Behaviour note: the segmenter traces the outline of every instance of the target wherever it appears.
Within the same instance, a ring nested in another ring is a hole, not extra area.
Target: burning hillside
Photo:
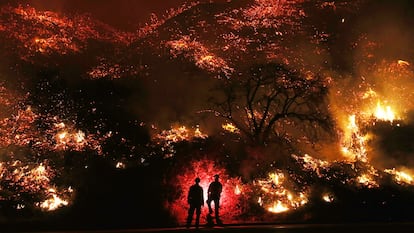
[[[63,55],[69,53],[77,53],[85,49],[87,40],[93,39],[125,44],[129,43],[129,34],[118,32],[96,22],[86,16],[76,16],[71,18],[59,15],[53,12],[43,11],[39,11],[29,6],[25,7],[21,5],[14,8],[5,6],[2,10],[1,30],[9,40],[17,40],[18,48],[13,48],[16,50],[24,50],[19,52],[23,59],[29,59],[37,53],[48,54],[58,53]]]
[[[382,21],[372,22],[365,17],[381,15],[382,9],[372,8],[375,1],[246,0],[219,2],[194,2],[169,10],[162,18],[152,14],[149,23],[133,32],[124,32],[94,20],[92,16],[38,10],[29,5],[10,4],[2,6],[0,13],[0,35],[2,54],[9,58],[0,68],[0,201],[13,212],[28,210],[33,214],[39,211],[79,210],[78,202],[97,209],[104,209],[102,202],[119,209],[115,201],[102,198],[93,202],[98,191],[88,187],[104,170],[107,180],[96,190],[114,193],[132,189],[141,195],[133,207],[148,206],[146,198],[153,199],[175,224],[184,224],[187,212],[187,193],[195,178],[199,177],[205,194],[214,174],[220,174],[224,186],[220,209],[224,223],[319,220],[318,206],[327,211],[342,207],[351,212],[369,202],[375,208],[398,209],[398,197],[411,194],[414,190],[413,133],[413,56],[409,46],[394,45],[385,34],[372,26],[383,27]],[[143,183],[153,189],[133,188],[136,177],[125,176],[136,171],[149,172]],[[395,18],[396,28],[412,33],[404,24],[413,20]],[[398,33],[398,42],[406,41],[406,33]],[[123,177],[122,188],[112,176]],[[203,208],[202,223],[206,223],[207,208]],[[84,183],[78,177],[86,177]]]

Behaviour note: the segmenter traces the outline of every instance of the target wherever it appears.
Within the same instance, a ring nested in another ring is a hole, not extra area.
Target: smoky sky
[[[369,144],[373,147],[373,162],[376,166],[385,168],[394,167],[412,167],[414,163],[413,159],[414,153],[414,144],[413,140],[414,134],[414,115],[412,110],[408,115],[408,119],[404,121],[396,121],[391,124],[388,122],[378,122],[369,128],[373,136]]]
[[[148,22],[152,13],[153,13],[160,17],[166,14],[166,11],[170,9],[179,7],[189,1],[185,0],[153,0],[149,1],[145,0],[69,0],[23,0],[21,1],[7,0],[2,2],[5,4],[28,4],[39,10],[58,12],[68,14],[88,14],[100,21],[122,30],[135,31],[142,25]]]
[[[111,0],[24,0],[19,2],[29,4],[39,10],[46,10],[64,13],[89,14],[94,18],[102,22],[110,25],[121,30],[135,31],[142,25],[149,22],[152,13],[156,14],[159,17],[166,15],[166,11],[172,9],[176,9],[186,3],[191,2],[190,0]],[[226,0],[216,0],[213,2],[223,2]],[[8,1],[12,3],[16,1]]]

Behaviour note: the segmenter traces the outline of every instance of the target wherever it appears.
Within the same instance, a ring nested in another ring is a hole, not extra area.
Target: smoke
[[[330,89],[330,108],[336,122],[339,136],[343,138],[349,129],[349,116],[356,116],[360,133],[368,138],[366,142],[368,160],[375,166],[382,169],[403,167],[404,166],[412,167],[414,162],[411,158],[414,151],[412,140],[414,126],[412,113],[414,108],[413,95],[411,91],[414,87],[414,71],[412,62],[414,55],[411,49],[411,39],[414,32],[411,26],[413,18],[408,16],[412,6],[405,1],[388,2],[384,1],[372,1],[365,5],[359,12],[365,12],[354,19],[350,37],[352,52],[348,54],[353,65],[351,72],[333,72],[334,82]],[[392,115],[396,119],[378,119],[379,108],[385,113]]]
[[[87,1],[81,0],[58,0],[60,1],[50,0],[39,1],[37,0],[21,0],[17,1],[2,1],[3,5],[10,3],[15,4],[19,3],[24,4],[28,4],[39,10],[51,11],[59,13],[72,14],[89,14],[94,18],[121,30],[131,31],[132,32],[137,30],[139,26],[149,22],[151,13],[153,13],[159,16],[164,15],[166,11],[172,8],[176,8],[188,1],[186,0],[171,0],[167,1],[161,0],[145,1],[123,0],[119,1],[115,0],[107,0],[103,1],[97,0],[91,0]]]
[[[414,142],[411,140],[414,136],[414,124],[412,122],[407,124],[403,123],[398,123],[390,124],[387,122],[380,122],[373,126],[371,130],[374,135],[371,143],[374,149],[372,151],[375,157],[372,159],[372,163],[377,167],[385,169],[407,167],[414,167],[414,161],[413,157],[414,153]]]
[[[362,10],[365,14],[360,15],[356,24],[355,24],[358,34],[362,35],[369,39],[375,39],[374,43],[378,45],[370,44],[376,47],[371,56],[378,59],[385,58],[389,59],[394,58],[402,59],[412,57],[412,52],[408,48],[412,44],[411,39],[414,33],[412,29],[413,18],[411,16],[411,12],[414,6],[408,1],[371,1]]]
[[[140,83],[141,87],[137,87],[136,91],[131,91],[131,94],[128,98],[126,108],[131,112],[141,117],[144,122],[155,125],[158,129],[168,129],[174,125],[182,125],[191,127],[199,125],[202,132],[209,134],[211,127],[209,125],[211,118],[203,119],[207,114],[202,111],[208,108],[208,98],[210,95],[210,91],[217,81],[207,76],[206,73],[194,71],[194,73],[184,71],[183,63],[172,61],[167,57],[162,57],[150,72],[148,76],[141,79]]]

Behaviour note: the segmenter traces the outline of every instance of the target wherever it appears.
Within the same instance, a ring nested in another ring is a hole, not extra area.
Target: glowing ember
[[[69,204],[68,201],[62,199],[56,195],[54,190],[49,190],[51,193],[52,197],[46,200],[39,204],[40,208],[41,208],[47,211],[52,211],[57,209],[63,206],[67,206]]]
[[[116,167],[116,168],[120,169],[124,169],[126,167],[125,163],[121,162],[117,162]]]
[[[370,174],[363,174],[357,177],[357,182],[369,188],[374,188],[379,187],[379,185],[373,178]]]
[[[411,64],[408,62],[403,60],[399,60],[397,61],[398,65],[404,66],[408,66]]]
[[[2,185],[1,190],[6,191],[6,190],[11,191],[16,189],[26,193],[34,195],[45,192],[47,196],[51,196],[51,197],[36,205],[47,211],[57,210],[56,209],[62,206],[68,205],[68,201],[61,198],[58,195],[69,197],[73,190],[70,188],[59,192],[54,188],[52,188],[51,180],[54,176],[52,168],[43,164],[37,165],[25,165],[20,161],[16,160],[11,163],[1,163],[0,169],[2,181]],[[20,194],[14,194],[11,192],[9,196],[1,196],[2,199],[13,200],[17,200],[25,202],[27,200],[21,199]],[[25,204],[20,204],[15,208],[26,208]]]
[[[4,17],[0,21],[3,30],[7,31],[11,38],[20,42],[18,51],[23,59],[30,60],[37,53],[48,55],[55,53],[61,54],[76,53],[81,51],[86,47],[88,39],[92,39],[128,44],[131,35],[105,27],[98,22],[94,22],[87,16],[68,17],[49,11],[39,11],[32,7],[19,5],[17,8],[7,7],[2,12]]]
[[[201,132],[201,131],[197,125],[194,129],[190,129],[185,126],[176,126],[178,127],[174,127],[169,130],[164,130],[160,133],[153,136],[153,140],[158,144],[162,146],[162,150],[164,151],[164,155],[166,158],[171,157],[175,155],[175,151],[174,144],[183,141],[191,141],[199,139],[204,139],[208,137],[208,135]]]
[[[20,203],[15,206],[16,209],[29,208],[40,208],[49,211],[55,210],[60,207],[68,205],[71,194],[73,190],[71,188],[67,189],[55,188],[54,179],[59,170],[51,166],[51,161],[49,157],[45,158],[39,156],[45,154],[49,155],[55,152],[72,150],[74,151],[95,150],[98,154],[102,153],[100,144],[105,138],[99,138],[92,134],[87,135],[84,131],[75,128],[72,122],[65,123],[60,117],[49,114],[44,115],[35,112],[36,109],[25,104],[27,95],[20,96],[16,93],[10,92],[7,88],[1,87],[0,90],[2,93],[0,96],[5,101],[0,101],[4,110],[0,120],[0,148],[8,148],[3,155],[3,162],[0,163],[0,176],[2,180],[0,187],[2,194],[0,194],[0,199]],[[30,148],[24,155],[15,154],[20,152],[14,150],[15,147],[20,148]],[[31,162],[34,153],[35,161]],[[28,195],[21,195],[22,191]],[[38,202],[40,199],[45,201]]]
[[[124,65],[111,61],[106,60],[108,59],[103,58],[99,58],[100,64],[90,69],[87,73],[90,78],[93,79],[109,78],[110,79],[119,79],[126,76],[137,75],[138,75],[139,72],[141,68],[142,67],[138,67],[130,65]]]
[[[227,124],[223,124],[222,127],[225,130],[231,133],[236,133],[236,134],[240,132],[239,130],[234,124],[230,123],[225,123]]]
[[[218,74],[222,72],[228,77],[235,70],[230,67],[225,60],[219,57],[211,52],[202,44],[193,39],[188,36],[184,36],[178,40],[168,41],[166,44],[170,49],[171,54],[176,57],[182,54],[190,59],[194,61],[197,66],[208,71]]]
[[[242,193],[240,188],[239,185],[236,185],[234,192],[236,195],[240,195]]]
[[[279,213],[298,208],[299,207],[305,205],[308,201],[307,195],[303,192],[299,192],[297,195],[287,189],[285,186],[287,183],[284,173],[280,172],[269,173],[269,180],[260,180],[260,179],[255,182],[260,189],[262,193],[258,201],[259,204],[269,211],[275,213]]]
[[[56,143],[55,148],[59,150],[64,150],[68,148],[73,148],[76,150],[81,151],[86,145],[85,133],[79,130],[76,132],[72,132],[70,133],[66,131],[61,131],[56,134]]]
[[[268,211],[275,213],[280,213],[285,212],[289,210],[289,207],[288,207],[281,202],[282,201],[278,201],[274,203],[273,206],[269,207],[268,206]]]
[[[185,141],[189,141],[193,139],[194,138],[205,138],[208,136],[205,134],[201,133],[200,129],[197,126],[193,131],[184,126],[177,126],[179,127],[172,128],[169,130],[165,130],[163,131],[159,134],[155,136],[155,140],[167,141],[174,142]]]
[[[327,169],[330,164],[329,162],[318,159],[312,157],[307,154],[306,154],[303,156],[292,155],[292,157],[301,162],[304,169],[310,171],[315,171],[318,176],[321,177],[323,176],[322,171]]]
[[[39,148],[41,150],[47,150],[51,151],[56,150],[71,150],[82,151],[88,149],[92,149],[100,153],[102,153],[100,143],[106,138],[97,138],[96,135],[91,134],[87,136],[82,130],[76,130],[73,126],[67,125],[59,120],[58,117],[51,117],[45,118],[41,115],[35,113],[29,105],[25,110],[18,110],[17,113],[10,118],[6,118],[0,119],[0,125],[2,126],[0,129],[0,145],[6,147],[10,145],[17,145],[26,146],[30,144],[35,148]],[[55,128],[43,129],[37,129],[35,122],[40,119],[47,119],[44,121],[49,121]]]
[[[326,202],[330,203],[334,201],[334,196],[331,194],[324,194],[322,197],[322,199]]]
[[[204,139],[208,137],[208,135],[201,132],[201,131],[198,126],[197,126],[195,130],[194,131],[194,137],[197,138]]]

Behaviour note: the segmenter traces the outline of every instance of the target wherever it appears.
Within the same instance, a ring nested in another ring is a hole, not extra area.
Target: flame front
[[[302,192],[294,193],[288,190],[285,186],[287,182],[286,178],[283,172],[280,171],[272,173],[269,173],[267,180],[259,179],[255,181],[255,182],[260,189],[261,195],[260,193],[258,199],[258,204],[262,206],[267,210],[274,213],[279,213],[288,211],[293,210],[305,205],[308,201],[308,198],[306,192]]]
[[[393,122],[396,117],[395,118],[395,113],[392,111],[391,106],[385,106],[385,108],[382,106],[380,102],[378,102],[375,111],[374,115],[376,119],[380,120]]]

